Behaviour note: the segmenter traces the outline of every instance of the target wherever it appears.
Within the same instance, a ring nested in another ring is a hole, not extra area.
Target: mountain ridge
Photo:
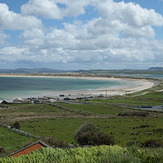
[[[83,69],[77,70],[60,70],[56,69],[44,68],[24,68],[8,69],[0,69],[0,73],[37,73],[35,74],[44,73],[66,73],[71,72],[84,73],[88,73],[101,71],[116,72],[142,72],[146,71],[144,72],[159,71],[163,71],[163,67],[151,67],[147,69],[116,69],[112,70],[100,69],[82,70]]]

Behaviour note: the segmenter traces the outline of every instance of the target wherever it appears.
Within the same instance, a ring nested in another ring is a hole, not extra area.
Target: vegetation
[[[151,139],[147,139],[149,140],[146,140],[140,144],[142,145],[140,146],[145,147],[152,148],[163,147],[163,141],[161,140]]]
[[[76,132],[81,125],[85,123],[91,123],[95,125],[97,127],[103,132],[114,137],[115,141],[115,144],[122,145],[120,146],[125,146],[132,142],[132,144],[136,143],[140,143],[147,139],[152,139],[154,138],[159,140],[163,139],[163,133],[162,129],[163,119],[162,117],[147,117],[143,118],[137,117],[128,117],[116,118],[112,117],[114,118],[102,118],[104,119],[98,118],[69,118],[47,119],[33,119],[26,121],[22,121],[21,124],[23,130],[28,131],[28,132],[41,137],[51,137],[63,140],[64,142],[75,144],[74,137]],[[149,126],[143,128],[143,124],[144,125]]]
[[[11,127],[11,128],[20,129],[21,128],[20,123],[16,121]]]
[[[86,123],[81,126],[80,127],[76,133],[75,136],[75,140],[81,145],[107,145],[114,144],[114,140],[112,136],[107,135],[99,130],[96,126],[90,123]]]
[[[28,144],[36,141],[38,139],[31,137],[25,136],[24,134],[18,133],[9,129],[5,128],[0,126],[0,147],[1,145],[0,150],[1,148],[0,152],[0,156],[7,155],[14,151],[22,148]]]
[[[108,162],[115,163],[120,163],[124,162],[129,163],[129,162],[136,163],[146,163],[144,162],[153,163],[160,163],[163,159],[163,150],[161,149],[153,149],[129,148],[123,148],[119,146],[95,146],[97,147],[92,147],[82,148],[80,147],[72,149],[47,148],[43,148],[39,150],[35,151],[28,155],[23,155],[15,158],[15,157],[0,158],[0,163],[8,163],[17,162],[22,163],[27,162],[38,163],[53,163],[51,162],[60,163],[75,163],[79,162],[84,163],[110,163]]]
[[[138,111],[130,111],[126,112],[121,112],[117,115],[120,116],[136,116],[145,117],[149,115],[149,113],[148,112]]]
[[[36,118],[40,117],[41,118],[49,117],[72,116],[75,114],[69,111],[62,110],[50,105],[46,104],[8,104],[10,105],[6,105],[1,108],[0,122],[4,123],[8,123],[8,121],[10,125],[14,122],[29,119]],[[76,112],[75,115],[77,114]]]
[[[123,109],[117,106],[109,105],[105,103],[94,103],[91,101],[86,101],[88,102],[73,104],[75,103],[56,103],[60,106],[66,107],[74,110],[78,110],[84,112],[88,112],[92,114],[93,115],[117,115],[120,111],[124,110],[124,111],[127,109]]]

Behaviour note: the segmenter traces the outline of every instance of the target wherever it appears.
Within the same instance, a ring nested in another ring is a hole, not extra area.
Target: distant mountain
[[[156,72],[163,73],[163,67],[152,67],[148,69],[129,69],[113,70],[96,69],[90,70],[79,70],[71,71],[59,70],[44,68],[36,68],[32,69],[28,68],[9,69],[0,69],[0,73],[31,73],[35,74],[48,73],[65,73],[69,72],[72,73],[70,72],[78,73],[95,74],[104,75],[120,73],[120,74],[123,73],[129,74],[138,73],[154,73]]]
[[[147,70],[154,71],[163,71],[163,67],[152,67]]]
[[[0,73],[63,73],[67,71],[61,70],[57,70],[45,68],[37,68],[33,69],[23,68],[20,68],[16,69],[0,69]]]

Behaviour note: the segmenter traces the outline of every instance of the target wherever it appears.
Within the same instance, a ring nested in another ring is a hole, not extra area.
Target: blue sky
[[[35,68],[44,67],[56,69],[74,70],[79,69],[122,69],[127,68],[136,69],[147,68],[157,66],[162,67],[163,63],[163,0],[86,0],[14,0],[0,0],[0,68]]]

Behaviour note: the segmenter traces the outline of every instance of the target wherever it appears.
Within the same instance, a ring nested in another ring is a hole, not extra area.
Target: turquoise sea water
[[[96,89],[105,88],[118,87],[127,85],[129,83],[127,83],[123,81],[103,80],[78,79],[70,78],[51,78],[47,77],[42,78],[36,77],[0,77],[0,100],[6,99],[7,100],[16,98],[21,97],[28,97],[32,95],[37,96],[41,94],[43,95],[44,93],[58,91],[63,92],[61,91],[84,90]]]

